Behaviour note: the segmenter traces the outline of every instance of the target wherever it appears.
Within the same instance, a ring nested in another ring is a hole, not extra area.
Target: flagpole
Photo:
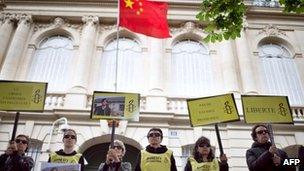
[[[116,48],[116,62],[115,66],[116,70],[115,75],[115,92],[117,92],[118,72],[118,60],[119,44],[119,27],[120,11],[120,0],[116,0],[118,1],[118,7],[117,22],[117,30],[116,37],[117,41]]]

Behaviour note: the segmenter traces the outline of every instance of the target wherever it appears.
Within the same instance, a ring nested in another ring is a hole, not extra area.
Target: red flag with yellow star
[[[159,38],[166,38],[171,37],[169,33],[169,28],[167,20],[167,16],[168,4],[164,2],[156,2],[145,0],[120,0],[120,12],[119,25],[128,29],[134,32],[143,34],[149,36]]]

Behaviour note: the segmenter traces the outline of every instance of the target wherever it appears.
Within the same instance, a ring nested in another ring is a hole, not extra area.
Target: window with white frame
[[[134,40],[127,38],[120,38],[118,46],[119,46],[118,57],[117,64],[116,61],[117,41],[116,39],[106,45],[103,53],[101,58],[99,75],[96,85],[97,90],[111,91],[115,91],[115,84],[117,84],[117,91],[134,92],[141,92],[143,89],[143,62],[142,52],[140,47],[138,43]]]
[[[285,95],[289,97],[290,104],[295,105],[304,105],[304,99],[303,88],[300,79],[296,64],[289,50],[284,46],[277,44],[265,44],[259,47],[259,54],[261,65],[261,75],[263,83],[263,89],[265,94],[276,95]]]
[[[45,39],[41,42],[35,53],[30,66],[27,78],[28,80],[35,81],[48,82],[48,91],[58,91],[58,92],[67,90],[71,75],[70,68],[73,55],[73,46],[72,41],[70,38],[63,36],[53,36]]]
[[[179,42],[173,46],[172,50],[171,73],[171,79],[170,96],[181,96],[185,97],[190,96],[198,96],[210,94],[213,90],[214,84],[213,77],[212,64],[212,60],[207,49],[204,45],[199,42],[190,40],[186,40]]]

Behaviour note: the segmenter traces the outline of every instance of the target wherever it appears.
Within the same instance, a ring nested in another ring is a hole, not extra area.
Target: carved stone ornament
[[[55,26],[56,27],[60,27],[64,25],[65,23],[64,19],[63,19],[59,17],[58,17],[56,18],[55,18],[53,23]]]
[[[78,31],[81,31],[81,25],[77,24],[71,24],[67,22],[68,21],[60,17],[56,17],[53,21],[52,23],[44,24],[39,23],[35,23],[34,30],[34,32],[36,32],[40,30],[43,30],[48,28],[52,29],[55,28],[64,27],[68,27],[74,29]]]
[[[286,36],[286,33],[285,32],[281,30],[277,27],[273,25],[269,25],[265,26],[261,31],[259,31],[258,35],[263,34],[265,34],[267,36],[277,36],[281,35]]]
[[[197,28],[197,27],[195,23],[190,21],[188,22],[187,22],[182,26],[177,28],[175,27],[174,29],[174,27],[170,29],[171,33],[176,34],[174,33],[183,32],[193,32],[198,29]]]
[[[99,22],[99,20],[97,16],[93,16],[89,15],[90,16],[84,16],[82,17],[82,21],[87,25],[93,25]]]
[[[100,28],[100,32],[108,31],[112,30],[116,30],[117,29],[117,25],[115,24],[111,25],[101,25]]]
[[[34,32],[38,32],[37,31],[45,29],[51,27],[52,24],[43,24],[35,23],[34,28]]]
[[[17,16],[16,18],[17,14],[5,13],[1,13],[0,16],[0,21],[4,23],[5,22],[9,22],[10,23],[16,20],[17,18]]]
[[[19,20],[18,24],[22,24],[21,23],[28,25],[31,23],[32,23],[32,16],[28,14],[17,14],[17,20]]]

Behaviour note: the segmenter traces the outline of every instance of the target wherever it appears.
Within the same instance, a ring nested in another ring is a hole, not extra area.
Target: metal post
[[[11,140],[12,141],[15,139],[17,128],[20,114],[21,113],[17,112],[15,118],[13,130]]]
[[[269,123],[267,125],[267,130],[268,128],[270,140],[272,145],[276,145],[275,144],[273,133],[272,125]]]
[[[112,126],[111,139],[111,148],[115,147],[114,146],[115,130],[116,122],[115,120],[112,120]]]
[[[224,154],[223,148],[220,135],[219,131],[218,124],[215,124],[215,129],[217,137],[219,148],[220,152],[220,156]]]

